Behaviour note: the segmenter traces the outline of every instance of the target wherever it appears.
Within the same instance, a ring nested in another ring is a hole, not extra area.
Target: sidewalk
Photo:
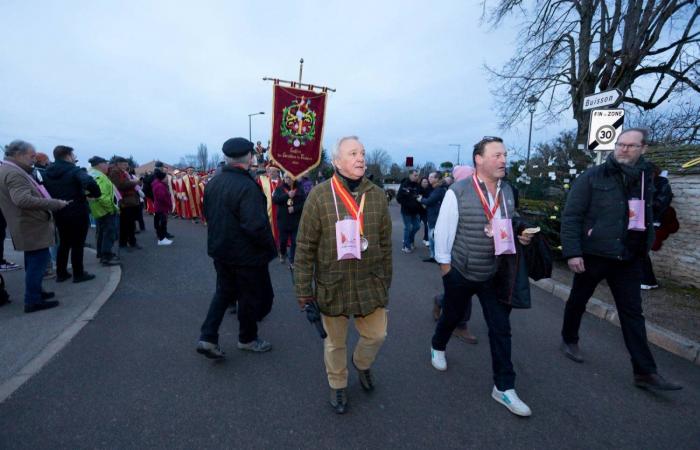
[[[700,366],[700,343],[698,337],[700,332],[696,325],[700,319],[700,299],[696,290],[675,287],[670,283],[666,283],[659,289],[648,291],[642,291],[642,304],[646,320],[647,335],[650,342]],[[552,278],[536,281],[530,280],[532,284],[565,301],[568,299],[573,279],[573,275],[563,263],[555,263]],[[619,321],[613,299],[607,284],[604,280],[597,288],[587,307],[587,312],[607,321],[619,327]]]
[[[76,284],[69,280],[57,284],[54,279],[44,280],[43,290],[55,292],[55,299],[61,303],[57,308],[28,314],[24,314],[24,269],[2,273],[12,303],[0,308],[0,404],[26,381],[37,372],[77,334],[84,325],[94,317],[99,309],[115,290],[121,277],[121,268],[117,266],[111,267],[102,267],[95,256],[94,250],[86,248],[84,259],[86,271],[97,275],[94,280]],[[15,251],[10,240],[5,240],[5,258],[23,266],[23,253]]]

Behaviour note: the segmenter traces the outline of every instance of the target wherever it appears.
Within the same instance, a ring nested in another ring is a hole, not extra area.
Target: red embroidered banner
[[[270,155],[277,165],[295,179],[317,166],[320,162],[326,99],[326,93],[275,85],[273,85],[273,114]]]

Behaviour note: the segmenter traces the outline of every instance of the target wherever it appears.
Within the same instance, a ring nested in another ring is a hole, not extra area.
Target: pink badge
[[[493,237],[494,243],[495,255],[510,254],[515,254],[516,252],[513,229],[512,226],[512,219],[493,218],[492,221]]]
[[[636,231],[646,231],[645,220],[645,213],[644,190],[644,170],[641,173],[641,199],[634,199],[628,200],[628,229]]]
[[[335,226],[338,260],[351,259],[361,259],[361,245],[358,220],[346,219],[337,221]]]

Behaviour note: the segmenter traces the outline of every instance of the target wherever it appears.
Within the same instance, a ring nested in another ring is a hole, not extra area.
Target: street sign
[[[599,108],[607,106],[615,105],[621,100],[622,96],[622,92],[617,89],[613,89],[588,96],[584,97],[583,104],[583,111],[595,108]]]
[[[623,131],[624,117],[624,109],[596,109],[591,112],[588,141],[588,150],[603,151],[607,151],[614,150],[614,146],[618,136]]]

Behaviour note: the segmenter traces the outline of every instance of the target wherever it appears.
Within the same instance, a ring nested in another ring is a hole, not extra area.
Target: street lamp
[[[526,171],[529,167],[529,163],[531,147],[532,126],[533,120],[533,116],[536,109],[536,104],[538,103],[538,99],[532,94],[526,101],[528,105],[528,110],[530,113],[530,123],[529,132],[527,153],[526,164]]]
[[[252,141],[252,133],[251,120],[252,116],[260,115],[264,115],[264,112],[260,112],[248,114],[249,120],[249,141],[253,142]]]
[[[457,161],[457,165],[460,165],[460,160],[461,144],[448,144],[450,145],[448,146],[457,147],[458,155]]]

